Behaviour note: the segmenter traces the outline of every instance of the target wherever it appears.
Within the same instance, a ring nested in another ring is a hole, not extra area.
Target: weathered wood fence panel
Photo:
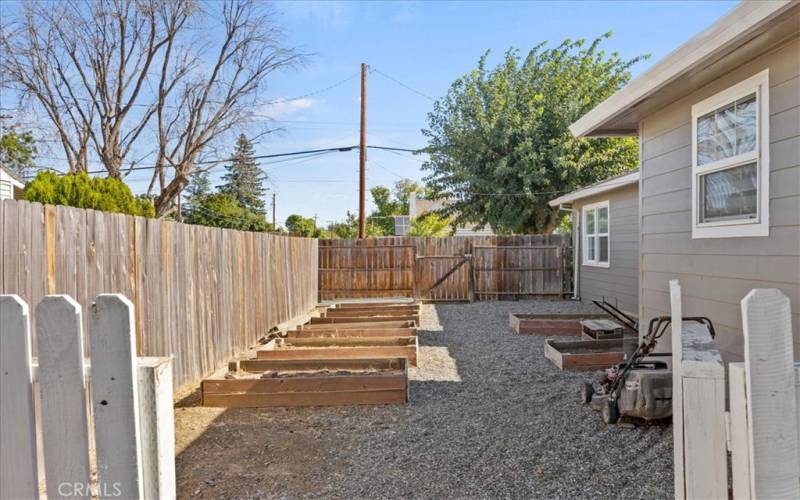
[[[29,304],[38,304],[46,294],[68,294],[85,307],[100,293],[122,293],[135,305],[137,356],[174,356],[174,379],[176,390],[196,382],[254,343],[272,327],[308,312],[317,302],[318,247],[316,240],[221,229],[59,206],[49,206],[21,201],[5,200],[0,203],[0,226],[2,258],[0,262],[0,293],[20,295]]]
[[[320,241],[320,268],[319,287],[321,300],[341,298],[403,296],[432,301],[463,301],[475,299],[489,300],[527,296],[561,296],[571,291],[571,258],[570,237],[561,235],[530,235],[526,236],[466,236],[442,238],[395,237],[360,240],[338,240]]]

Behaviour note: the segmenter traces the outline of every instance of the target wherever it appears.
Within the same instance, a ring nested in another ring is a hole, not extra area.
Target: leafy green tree
[[[285,224],[286,228],[290,234],[299,236],[310,237],[317,237],[318,232],[315,226],[314,220],[310,218],[306,218],[297,214],[292,214],[286,219]]]
[[[207,171],[195,171],[190,176],[190,184],[186,189],[186,193],[189,200],[209,194],[211,191],[211,182]]]
[[[188,215],[186,219],[188,223],[216,227],[258,232],[271,232],[275,229],[266,219],[264,215],[256,213],[240,205],[236,198],[228,194],[220,193],[197,196],[193,201]]]
[[[155,217],[155,212],[152,201],[145,197],[135,197],[128,186],[121,181],[113,178],[91,177],[85,173],[59,175],[51,171],[41,171],[36,176],[25,188],[25,200],[54,205],[61,205],[148,217]]]
[[[38,152],[34,137],[30,131],[18,132],[12,128],[2,130],[4,131],[0,135],[0,166],[7,168],[21,177],[26,178],[35,166],[34,161]]]
[[[348,211],[344,222],[330,224],[327,229],[327,237],[331,238],[352,239],[358,238],[358,218],[353,214]],[[369,237],[383,236],[383,229],[374,223],[368,220],[366,226],[366,236]]]
[[[226,166],[227,173],[222,177],[223,183],[219,188],[219,192],[233,196],[242,207],[259,214],[265,214],[265,203],[263,198],[266,193],[263,183],[266,179],[266,175],[259,167],[254,157],[253,145],[243,133],[237,141],[231,164]]]
[[[428,212],[419,217],[413,218],[407,236],[432,237],[444,237],[452,235],[454,229],[451,223],[453,218],[442,216],[435,212]]]
[[[567,127],[630,80],[629,68],[645,56],[624,60],[616,53],[607,56],[600,46],[611,34],[607,33],[587,46],[584,40],[567,40],[551,50],[537,44],[523,59],[517,50],[509,49],[500,65],[489,68],[488,52],[481,57],[477,68],[454,82],[445,97],[437,101],[428,116],[428,128],[422,132],[428,139],[429,160],[422,167],[430,172],[425,180],[435,196],[448,198],[452,201],[442,213],[455,216],[454,224],[473,223],[490,226],[500,234],[550,232],[558,222],[557,213],[546,202],[559,194],[636,167],[638,160],[637,142],[632,138],[576,139]]]

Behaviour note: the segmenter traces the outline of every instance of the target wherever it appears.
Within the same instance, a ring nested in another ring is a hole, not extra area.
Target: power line
[[[385,73],[374,67],[370,67],[373,73],[377,73],[382,76],[388,79],[414,93],[424,98],[434,102],[436,101],[436,99],[418,90]]]

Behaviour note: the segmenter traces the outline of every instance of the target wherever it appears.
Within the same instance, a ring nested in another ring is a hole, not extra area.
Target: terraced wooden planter
[[[605,340],[571,340],[547,339],[545,343],[544,354],[555,366],[562,370],[587,371],[607,368],[624,360],[623,339]]]
[[[355,328],[345,329],[339,329],[335,327],[338,325],[329,325],[331,328],[321,329],[291,330],[286,333],[287,338],[326,338],[349,337],[410,337],[417,336],[417,328],[413,327],[401,328],[367,328],[359,329]]]
[[[385,404],[405,404],[409,399],[407,360],[403,358],[389,359],[327,360],[252,360],[240,362],[231,367],[245,371],[233,373],[240,378],[206,379],[201,386],[203,406],[226,407],[335,406],[340,405]],[[258,372],[271,372],[260,376]]]
[[[405,315],[375,316],[365,317],[361,316],[333,317],[313,317],[309,320],[311,325],[322,324],[353,323],[380,323],[402,321],[412,321],[418,324],[419,320],[419,315],[403,314]]]
[[[329,330],[334,329],[338,330],[351,329],[382,329],[405,328],[416,328],[416,322],[405,320],[393,320],[392,321],[364,322],[332,323],[308,323],[298,326],[297,330]]]
[[[257,359],[276,360],[346,359],[373,359],[406,357],[409,361],[409,366],[417,366],[417,337],[368,337],[296,338],[274,339],[257,351]]]
[[[510,326],[516,333],[526,335],[549,336],[580,336],[582,332],[582,328],[580,322],[587,319],[608,319],[608,315],[598,314],[561,314],[557,313],[547,314],[530,314],[510,313],[509,318]]]

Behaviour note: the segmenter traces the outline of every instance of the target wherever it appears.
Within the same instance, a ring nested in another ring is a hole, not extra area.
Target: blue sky
[[[285,99],[267,110],[283,131],[260,139],[255,151],[260,154],[353,145],[358,143],[359,66],[362,61],[431,98],[443,96],[452,81],[474,68],[480,55],[489,48],[497,58],[510,46],[526,51],[543,40],[555,44],[566,38],[593,38],[611,30],[614,34],[604,47],[608,51],[617,51],[627,58],[650,52],[652,58],[632,68],[636,75],[722,16],[737,3],[728,1],[578,2],[303,2],[276,2],[276,15],[289,44],[313,55],[302,69],[272,76],[266,93],[269,100]],[[282,223],[289,214],[317,215],[320,224],[344,219],[347,210],[357,211],[358,156],[356,151],[326,155],[320,158],[262,165],[271,177],[270,189],[277,194],[277,220]],[[371,73],[368,85],[368,144],[414,148],[426,146],[421,132],[433,102],[377,73]],[[420,157],[369,150],[368,186],[393,184],[398,178],[422,179]],[[129,179],[136,192],[145,190],[147,173],[134,174]]]

